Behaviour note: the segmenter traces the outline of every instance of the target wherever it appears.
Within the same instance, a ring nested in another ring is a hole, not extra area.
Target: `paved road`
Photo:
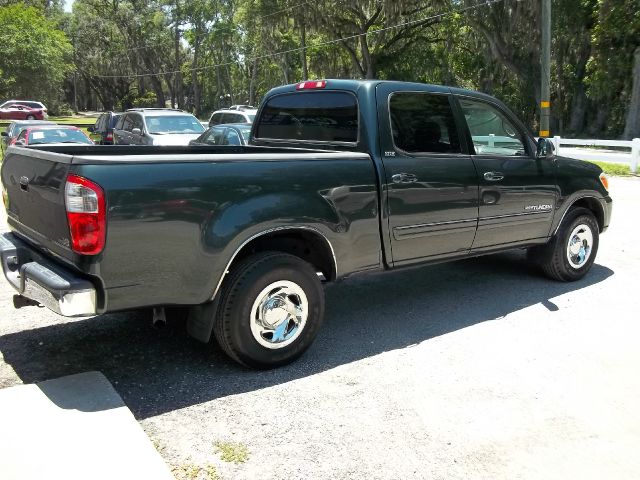
[[[640,479],[640,421],[639,328],[640,294],[640,260],[638,214],[640,179],[611,179],[615,204],[612,228],[603,236],[597,263],[588,277],[571,285],[547,281],[530,268],[518,252],[384,275],[355,278],[327,288],[327,319],[319,338],[307,354],[293,365],[269,372],[249,372],[226,359],[218,349],[201,345],[186,336],[183,325],[174,324],[159,332],[153,329],[143,312],[106,315],[90,319],[66,320],[39,308],[14,310],[9,306],[11,292],[4,282],[0,287],[0,388],[90,370],[101,370],[114,385],[170,465],[214,465],[223,479],[470,479],[474,478],[513,479]],[[215,448],[216,441],[247,447],[250,456],[244,464],[225,462]]]

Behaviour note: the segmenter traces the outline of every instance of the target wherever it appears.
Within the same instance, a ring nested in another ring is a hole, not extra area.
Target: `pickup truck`
[[[525,250],[547,276],[559,281],[576,281],[588,273],[597,255],[599,236],[609,225],[612,203],[604,175],[597,165],[556,156],[548,139],[537,140],[501,102],[485,94],[441,86],[385,81],[326,80],[308,81],[271,90],[260,105],[248,146],[137,147],[131,146],[84,146],[10,147],[2,166],[1,176],[10,232],[0,236],[0,251],[4,275],[17,292],[13,302],[17,307],[40,304],[63,316],[88,316],[129,309],[150,308],[160,320],[167,306],[186,314],[188,334],[206,343],[212,335],[230,357],[251,368],[271,368],[294,360],[311,345],[322,323],[324,311],[323,285],[356,273],[380,271],[471,257],[517,248]]]

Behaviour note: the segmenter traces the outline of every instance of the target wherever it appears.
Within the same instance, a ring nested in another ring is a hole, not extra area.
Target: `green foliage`
[[[46,18],[43,12],[33,7],[25,7],[23,3],[0,7],[0,43],[2,50],[0,57],[0,97],[34,98],[46,102],[60,97],[63,81],[73,68],[70,62],[72,51],[71,45],[65,33],[58,29],[55,21]]]
[[[631,175],[631,171],[628,165],[614,163],[594,161],[590,161],[598,166],[602,169],[605,174],[615,176],[627,176]]]
[[[75,0],[72,15],[62,13],[62,0],[9,2],[0,18],[0,39],[6,51],[0,59],[0,95],[48,96],[50,103],[73,103],[73,93],[77,86],[79,104],[88,96],[105,109],[171,104],[204,117],[217,108],[240,103],[256,104],[270,88],[308,78],[379,78],[451,85],[483,91],[500,98],[533,128],[536,123],[540,93],[540,2],[511,0],[484,3],[476,0],[317,0],[313,2],[292,2],[288,0],[191,0],[183,3],[164,0]],[[554,133],[619,137],[624,127],[629,104],[633,50],[640,42],[640,11],[637,0],[553,0],[552,49],[552,109]],[[74,82],[68,73],[71,59],[77,72]],[[75,47],[70,55],[69,37]]]

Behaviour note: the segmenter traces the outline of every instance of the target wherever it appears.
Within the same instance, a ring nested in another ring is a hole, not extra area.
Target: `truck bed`
[[[233,253],[248,239],[261,232],[296,226],[306,228],[325,237],[333,249],[340,272],[327,272],[328,275],[341,275],[380,267],[379,197],[374,166],[369,155],[355,152],[263,147],[185,147],[73,146],[61,145],[34,149],[17,147],[9,149],[2,168],[2,177],[9,195],[8,224],[15,234],[41,252],[45,252],[66,268],[80,273],[98,286],[98,311],[126,309],[157,304],[199,304],[211,299]],[[107,228],[105,249],[93,256],[75,254],[70,247],[64,196],[65,181],[69,173],[87,178],[102,187],[106,197]]]

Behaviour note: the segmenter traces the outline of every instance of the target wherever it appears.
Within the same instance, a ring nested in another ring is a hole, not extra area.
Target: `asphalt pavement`
[[[257,372],[242,368],[226,358],[217,347],[200,344],[186,335],[184,324],[174,323],[159,331],[152,328],[148,312],[127,312],[71,321],[35,306],[14,311],[11,302],[12,291],[5,281],[0,282],[0,388],[94,370],[105,374],[174,472],[200,471],[203,478],[242,479],[568,479],[640,479],[640,415],[637,405],[640,398],[639,350],[640,272],[639,226],[640,178],[614,178],[610,180],[614,207],[612,226],[601,238],[600,251],[590,275],[574,284],[549,281],[528,264],[520,251],[374,276],[356,277],[327,287],[327,312],[324,327],[312,348],[296,363],[273,371]]]

